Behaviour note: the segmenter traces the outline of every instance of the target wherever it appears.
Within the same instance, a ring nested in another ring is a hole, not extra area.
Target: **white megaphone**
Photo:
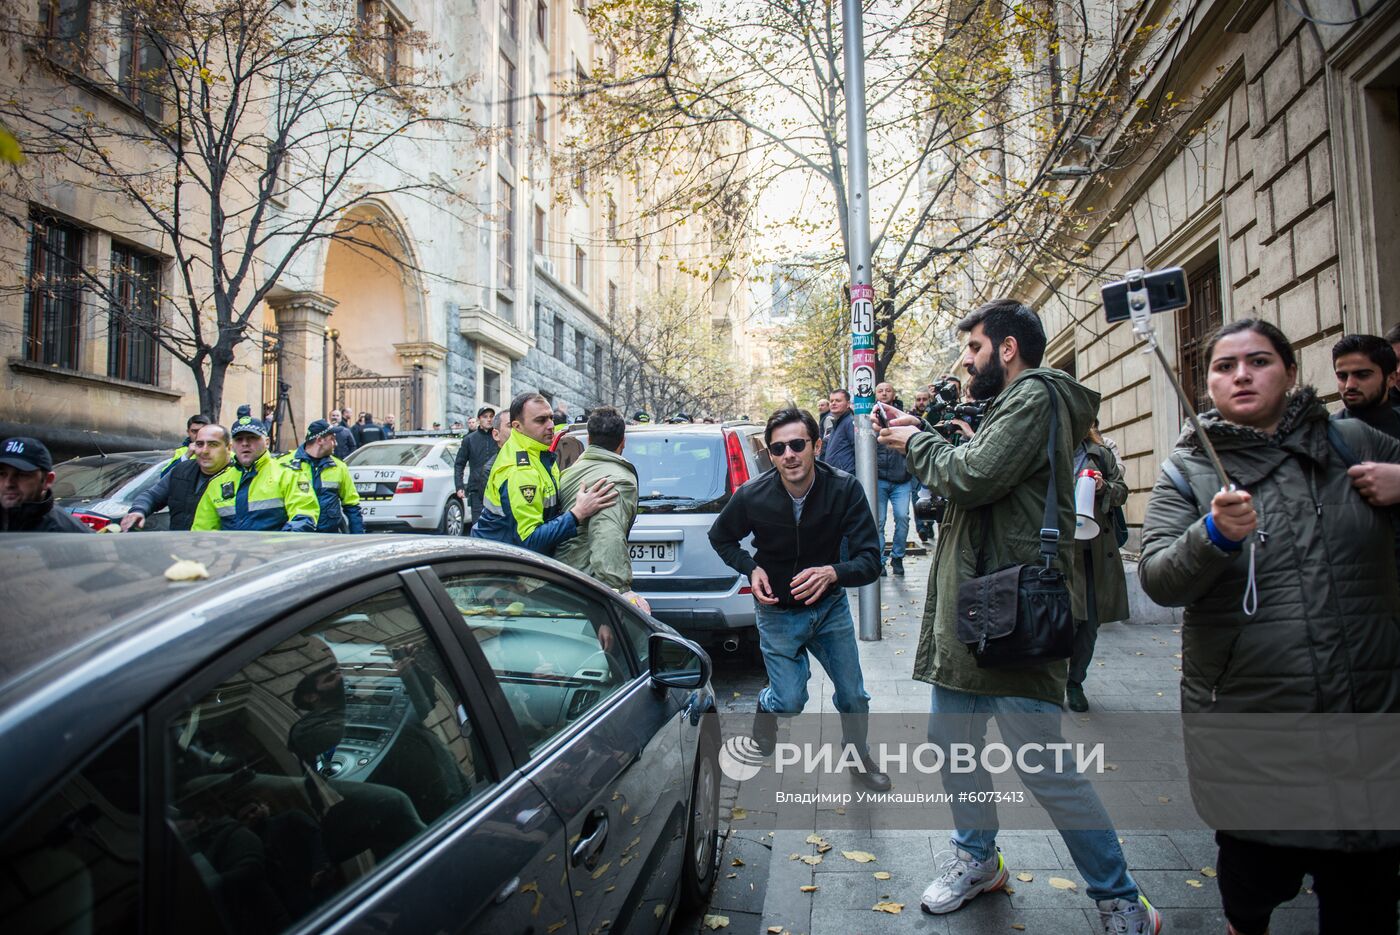
[[[1100,527],[1094,516],[1095,511],[1096,487],[1098,472],[1091,469],[1083,469],[1078,475],[1076,484],[1075,497],[1076,529],[1074,537],[1078,540],[1092,540],[1100,534]]]

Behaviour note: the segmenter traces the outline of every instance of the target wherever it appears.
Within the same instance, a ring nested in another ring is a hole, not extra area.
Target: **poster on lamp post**
[[[873,307],[873,287],[869,284],[852,284],[850,288],[851,304],[851,393],[854,412],[858,415],[868,415],[873,410],[875,381],[875,355],[873,337],[874,324]]]

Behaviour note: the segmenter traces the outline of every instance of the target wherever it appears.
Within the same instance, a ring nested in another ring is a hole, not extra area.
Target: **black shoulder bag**
[[[977,577],[962,583],[958,588],[956,634],[959,641],[967,645],[981,668],[1024,668],[1070,658],[1073,650],[1074,626],[1069,592],[1064,574],[1054,567],[1060,533],[1058,526],[1056,460],[1059,396],[1044,380],[1050,400],[1050,422],[1047,452],[1050,470],[1040,537],[1041,564],[1014,565],[986,574],[985,544],[990,506],[982,511],[982,541],[978,549]]]

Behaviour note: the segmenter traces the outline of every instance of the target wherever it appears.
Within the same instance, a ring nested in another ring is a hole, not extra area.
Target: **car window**
[[[773,467],[770,454],[764,442],[764,434],[762,429],[745,431],[741,434],[749,448],[750,456],[756,469],[755,476],[765,473]]]
[[[444,576],[444,586],[490,665],[531,751],[537,750],[630,680],[624,646],[616,633],[607,609],[600,601],[530,576],[515,574],[485,573]]]
[[[55,480],[52,489],[54,498],[106,498],[150,468],[152,462],[127,458],[83,458],[59,464],[54,466]]]
[[[722,433],[680,433],[673,435],[657,432],[628,437],[624,455],[637,470],[640,512],[679,512],[704,507],[717,512],[727,494],[728,465]]]
[[[652,628],[634,616],[631,612],[624,610],[619,616],[624,634],[632,648],[634,654],[638,660],[642,671],[647,671],[649,655],[649,636],[654,632]]]
[[[0,844],[0,931],[41,935],[82,932],[94,935],[124,935],[138,932],[139,884],[142,852],[138,778],[140,774],[139,735],[135,727],[125,731],[33,809]]]
[[[173,719],[163,740],[167,795],[165,821],[201,885],[177,888],[175,914],[187,925],[204,913],[216,915],[231,934],[279,932],[367,873],[446,814],[491,786],[485,756],[451,677],[403,592],[395,590],[366,600],[309,627],[258,656]]]
[[[431,444],[415,443],[378,443],[358,448],[345,459],[347,465],[391,466],[412,467],[418,466],[428,456],[432,449]]]

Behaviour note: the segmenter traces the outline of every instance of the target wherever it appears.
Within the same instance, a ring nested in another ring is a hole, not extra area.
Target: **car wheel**
[[[443,515],[439,525],[438,533],[449,536],[459,536],[463,535],[465,528],[464,510],[461,501],[454,496],[448,500],[444,508]]]
[[[685,862],[681,885],[681,905],[684,910],[698,910],[706,905],[717,876],[719,857],[719,832],[718,827],[719,787],[718,744],[713,733],[706,732],[702,737],[695,769],[685,848]]]

